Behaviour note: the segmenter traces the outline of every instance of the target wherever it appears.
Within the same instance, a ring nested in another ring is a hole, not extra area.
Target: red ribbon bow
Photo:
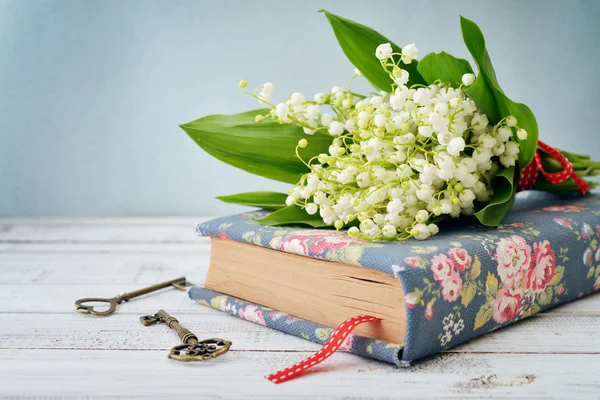
[[[564,155],[554,148],[538,140],[538,146],[553,158],[563,167],[562,171],[554,173],[546,172],[543,168],[539,150],[536,151],[533,161],[527,166],[521,170],[521,174],[518,186],[518,191],[530,190],[534,185],[540,171],[549,183],[553,184],[559,184],[572,177],[584,196],[591,188],[574,172],[573,166],[569,160]]]

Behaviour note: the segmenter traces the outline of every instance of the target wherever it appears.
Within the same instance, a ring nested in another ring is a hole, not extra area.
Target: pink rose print
[[[354,336],[353,334],[349,334],[344,341],[340,346],[340,350],[350,352],[352,347],[353,339],[354,341]]]
[[[425,317],[427,320],[431,320],[433,317],[433,305],[431,302],[427,304],[425,312]]]
[[[563,285],[561,285],[557,288],[556,293],[558,295],[562,295],[564,293],[564,289],[565,290]]]
[[[406,294],[405,293],[404,300],[405,298],[405,303],[408,308],[415,308],[419,300],[419,298],[418,297],[414,295],[415,294],[411,292]]]
[[[442,290],[442,296],[445,300],[449,302],[453,302],[457,300],[460,296],[463,282],[462,279],[457,271],[453,270],[449,277],[441,282]]]
[[[229,235],[224,232],[219,232],[217,235],[217,237],[224,239],[231,239]]]
[[[542,292],[553,278],[555,271],[555,263],[556,259],[554,250],[552,249],[548,240],[545,240],[534,244],[534,258],[535,262],[529,270],[527,276],[527,288],[536,293]]]
[[[431,267],[434,277],[436,281],[440,282],[449,277],[454,270],[454,265],[451,259],[450,259],[444,254],[439,254],[432,257],[431,262]]]
[[[240,308],[238,312],[240,318],[249,321],[262,325],[266,325],[264,318],[261,312],[256,305],[247,305],[244,309]]]
[[[281,250],[292,253],[302,255],[320,256],[327,251],[342,248],[349,245],[362,243],[360,240],[349,238],[337,232],[324,233],[323,231],[311,230],[304,234],[292,234],[284,238],[280,246]]]
[[[284,239],[280,246],[282,251],[295,254],[304,255],[308,255],[307,245],[308,237],[303,235],[290,235]]]
[[[510,237],[501,239],[497,245],[496,254],[496,259],[498,263],[497,271],[504,285],[511,288],[519,285],[524,273],[529,267],[531,263],[531,248],[521,236],[514,235]]]
[[[564,227],[569,227],[571,225],[570,222],[562,218],[555,218],[554,221],[555,222]]]
[[[413,257],[407,257],[403,260],[412,268],[416,268],[420,265],[421,261],[417,258]]]
[[[551,212],[562,212],[560,211],[575,212],[584,209],[584,206],[578,205],[565,205],[561,206],[551,206],[545,207],[541,210]]]
[[[459,271],[463,271],[471,267],[472,258],[465,249],[459,248],[451,248],[449,251],[450,258],[455,266]]]
[[[583,261],[584,265],[589,266],[591,265],[593,256],[593,251],[589,248],[587,248],[583,255]]]
[[[520,309],[524,292],[522,288],[518,288],[512,291],[506,287],[501,289],[500,289],[494,302],[492,317],[497,323],[504,323],[511,320],[516,317]]]
[[[600,290],[600,274],[596,279],[594,283],[593,288],[595,290]]]
[[[590,236],[594,234],[594,232],[590,225],[589,225],[586,223],[584,223],[583,226],[581,233],[581,237],[584,239],[588,240],[590,237]]]
[[[320,233],[309,236],[312,243],[310,247],[310,252],[315,255],[319,255],[327,251],[341,248],[353,244],[358,244],[362,241],[355,239],[349,238],[337,232],[326,233],[320,232]]]

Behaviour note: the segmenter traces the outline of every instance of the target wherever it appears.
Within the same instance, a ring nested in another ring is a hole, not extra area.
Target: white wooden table
[[[397,369],[389,365],[349,354],[339,353],[301,378],[276,386],[263,378],[265,374],[295,363],[317,349],[316,344],[229,316],[194,303],[182,292],[169,290],[122,304],[113,316],[102,318],[76,314],[73,301],[86,296],[111,296],[184,275],[192,282],[202,283],[209,261],[209,242],[195,235],[193,218],[165,219],[0,220],[0,397],[159,397],[175,399],[188,398],[335,398],[358,397],[389,398],[470,398],[474,397],[525,398],[600,398],[600,295],[595,295],[472,341],[440,356],[415,364],[411,369]],[[155,312],[163,307],[199,336],[219,336],[233,340],[231,353],[208,363],[183,364],[167,359],[167,350],[179,342],[177,336],[164,326],[143,327],[138,316]]]

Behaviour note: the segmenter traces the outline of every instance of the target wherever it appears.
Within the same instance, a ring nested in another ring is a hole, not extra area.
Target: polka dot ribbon
[[[533,187],[540,171],[549,183],[554,184],[559,184],[570,178],[573,179],[584,195],[591,189],[574,171],[573,166],[569,160],[561,153],[557,150],[541,141],[538,141],[538,147],[545,151],[549,155],[557,161],[563,168],[561,172],[551,173],[544,171],[539,150],[535,152],[534,160],[527,166],[521,170],[521,175],[518,186],[518,191],[528,190]]]
[[[294,378],[301,374],[308,369],[320,363],[328,358],[338,350],[348,335],[360,324],[369,322],[380,321],[381,318],[368,315],[359,315],[351,318],[343,322],[333,333],[330,338],[318,352],[311,356],[297,363],[292,366],[278,371],[269,375],[264,377],[277,385],[278,384]]]

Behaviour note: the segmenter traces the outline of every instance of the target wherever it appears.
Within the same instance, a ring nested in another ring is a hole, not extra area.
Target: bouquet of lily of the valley
[[[475,23],[461,16],[460,22],[464,41],[476,64],[476,74],[467,60],[457,58],[445,52],[429,54],[419,60],[415,43],[400,47],[371,28],[323,11],[330,23],[342,49],[356,69],[347,87],[334,86],[329,93],[318,93],[311,99],[298,92],[279,102],[274,101],[274,84],[265,83],[252,92],[246,92],[247,80],[239,82],[239,90],[268,107],[234,115],[212,115],[181,125],[190,137],[209,154],[229,164],[260,176],[294,184],[287,193],[251,192],[219,197],[222,201],[275,210],[257,221],[267,225],[303,224],[316,228],[326,227],[347,228],[349,236],[375,240],[425,239],[439,231],[437,223],[448,217],[473,216],[485,226],[498,226],[509,211],[518,190],[534,189],[558,193],[587,192],[593,184],[582,179],[599,174],[600,164],[585,156],[557,150],[538,140],[538,126],[533,113],[526,105],[512,101],[499,87],[481,31]],[[360,77],[366,78],[377,90],[367,95],[352,92],[351,82]]]

